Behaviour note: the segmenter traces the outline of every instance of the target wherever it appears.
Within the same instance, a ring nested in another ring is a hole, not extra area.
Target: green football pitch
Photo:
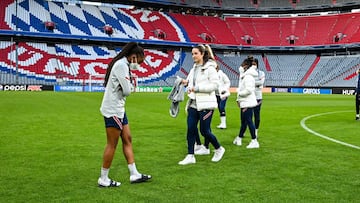
[[[219,123],[219,112],[213,113],[212,130],[226,150],[223,159],[217,163],[210,162],[212,155],[196,156],[197,164],[181,166],[177,163],[186,156],[186,117],[184,109],[185,102],[181,102],[179,116],[173,119],[169,114],[170,102],[167,98],[168,93],[135,93],[128,97],[126,108],[132,134],[136,162],[139,172],[153,175],[151,182],[140,184],[130,184],[127,166],[119,144],[110,172],[110,177],[123,183],[119,188],[99,188],[97,185],[106,138],[103,119],[99,111],[102,93],[13,92],[0,92],[0,202],[360,202],[360,121],[355,121],[355,102],[353,96],[333,95],[264,94],[261,123],[259,134],[260,149],[245,149],[250,140],[249,131],[243,141],[243,146],[236,146],[231,143],[239,131],[239,110],[235,102],[235,95],[231,96],[227,103],[227,129],[223,130],[215,128]]]

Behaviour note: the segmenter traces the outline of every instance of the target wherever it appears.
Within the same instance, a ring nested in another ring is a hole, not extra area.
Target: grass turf
[[[126,107],[132,133],[136,163],[139,171],[153,176],[153,181],[142,184],[130,184],[127,166],[119,144],[110,172],[110,177],[123,183],[119,188],[97,188],[97,181],[100,171],[103,150],[106,140],[103,120],[99,112],[102,93],[11,92],[0,92],[0,171],[0,190],[1,202],[357,202],[360,198],[360,150],[341,145],[310,134],[301,127],[300,121],[307,116],[329,112],[335,112],[306,120],[306,125],[313,130],[327,136],[360,147],[360,121],[355,121],[354,100],[353,96],[332,95],[265,94],[262,109],[262,117],[259,135],[260,149],[249,150],[244,147],[251,140],[248,132],[241,147],[233,145],[232,141],[239,131],[239,110],[236,105],[234,94],[229,99],[227,105],[227,118],[228,130],[215,129],[220,119],[217,111],[213,117],[212,130],[226,150],[223,160],[218,163],[211,163],[211,156],[197,156],[197,164],[182,166],[176,164],[186,156],[186,117],[184,111],[185,101],[180,104],[181,109],[177,118],[170,118],[168,111],[171,103],[166,98],[168,93],[135,93],[128,98]]]

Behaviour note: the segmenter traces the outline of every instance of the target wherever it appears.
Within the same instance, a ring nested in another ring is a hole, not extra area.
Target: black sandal
[[[140,183],[145,182],[151,179],[152,177],[149,175],[141,174],[141,177],[135,180],[131,181],[131,184],[136,183]]]

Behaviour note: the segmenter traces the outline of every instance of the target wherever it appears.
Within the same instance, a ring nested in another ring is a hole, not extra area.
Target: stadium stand
[[[309,45],[330,44],[334,44],[334,37],[339,33],[343,33],[343,38],[336,43],[348,43],[357,42],[360,38],[359,26],[360,22],[359,17],[360,13],[351,13],[321,16],[289,17],[285,18],[279,17],[260,18],[246,17],[228,17],[223,20],[218,17],[187,15],[171,13],[167,14],[155,11],[119,9],[86,5],[77,6],[59,2],[37,1],[32,1],[26,6],[23,0],[18,7],[19,16],[15,16],[11,11],[12,6],[8,6],[7,10],[3,8],[6,12],[7,16],[5,20],[10,26],[6,26],[2,23],[1,29],[8,29],[35,32],[48,32],[44,24],[46,22],[51,22],[55,24],[54,33],[87,36],[95,36],[108,37],[104,30],[104,26],[109,25],[114,29],[114,33],[112,37],[142,39],[159,39],[158,35],[154,34],[158,29],[166,36],[166,40],[178,40],[176,36],[173,36],[172,26],[166,26],[166,17],[169,15],[186,30],[191,42],[209,43],[235,45],[246,41],[246,36],[250,36],[252,40],[251,44],[259,46],[284,46],[289,45],[289,38],[291,35],[295,36],[295,45]],[[137,19],[140,14],[143,19],[142,30],[134,23],[134,19]],[[210,36],[210,40],[206,40],[202,35]],[[151,30],[153,33],[144,33],[144,30]],[[18,22],[17,28],[14,21]],[[166,16],[164,19],[158,16]],[[144,20],[143,16],[148,17]]]
[[[265,72],[269,81],[269,86],[297,86],[299,82],[305,75],[307,71],[317,56],[313,54],[300,54],[302,55],[296,54],[289,55],[285,54],[284,55],[274,54],[268,54],[267,57],[269,61],[272,71]]]
[[[289,36],[294,35],[296,39],[295,45],[303,46],[304,45],[315,45],[334,44],[334,37],[338,33],[343,33],[347,36],[335,43],[350,43],[359,42],[359,35],[360,13],[350,13],[348,14],[342,14],[322,16],[314,16],[296,17],[288,18],[290,17],[265,18],[235,17],[230,17],[225,20],[232,29],[236,29],[243,38],[246,34],[254,38],[252,45],[265,46],[289,46]],[[233,32],[235,36],[238,33]]]
[[[356,77],[349,77],[359,69],[360,65],[360,59],[359,55],[350,56],[347,55],[343,56],[325,56],[321,57],[319,62],[311,75],[304,85],[309,86],[317,86],[322,87],[326,86],[341,87],[351,86],[355,83]]]
[[[262,13],[265,11],[268,13],[290,13],[314,11],[325,10],[330,10],[348,8],[359,5],[360,2],[353,0],[245,0],[241,1],[229,0],[170,0],[166,1],[150,0],[140,1],[134,0],[130,2],[128,1],[116,1],[121,3],[130,4],[135,4],[141,7],[146,7],[147,4],[150,4],[155,8],[165,9],[170,6],[169,10],[174,10],[174,6],[178,7],[180,11],[183,11],[188,13],[190,12],[202,15],[202,13],[210,13],[214,11],[216,15],[223,12],[240,13]],[[201,9],[203,11],[198,11]]]
[[[230,76],[232,86],[237,86],[238,68],[244,58],[250,53],[259,59],[260,67],[267,75],[266,86],[348,86],[352,80],[352,71],[359,66],[359,55],[347,55],[331,57],[305,53],[279,53],[284,50],[300,49],[316,49],[320,47],[320,52],[324,49],[334,47],[339,48],[356,45],[360,42],[360,13],[342,13],[310,16],[306,14],[299,16],[242,16],[222,17],[158,11],[144,8],[122,8],[40,0],[3,0],[0,4],[0,36],[4,36],[0,44],[0,75],[1,83],[40,84],[75,84],[80,85],[87,81],[90,75],[103,74],[107,63],[119,50],[118,45],[112,45],[113,41],[136,40],[149,46],[163,41],[164,47],[146,48],[147,57],[141,71],[135,72],[141,85],[171,85],[175,76],[186,77],[192,65],[190,47],[195,43],[210,43],[216,50],[227,49],[235,51],[235,55],[219,51],[216,55],[222,70]],[[285,0],[281,1],[258,1],[256,8],[294,8],[326,5],[340,6],[353,4],[353,1],[319,1],[304,0],[294,3]],[[255,4],[251,1],[231,1],[169,0],[162,3],[181,5],[200,5],[218,9],[229,7],[253,10]],[[9,36],[26,36],[31,38],[36,33],[37,39],[62,37],[70,40],[54,44],[50,42],[36,42],[20,41],[17,45]],[[172,42],[181,42],[180,47],[167,47]],[[68,43],[77,39],[77,43]],[[251,53],[242,50],[251,49]],[[19,58],[15,61],[16,55],[15,49]],[[49,29],[49,25],[53,25],[53,29]]]

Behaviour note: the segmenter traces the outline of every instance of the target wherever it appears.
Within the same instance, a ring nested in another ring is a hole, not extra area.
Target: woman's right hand
[[[189,85],[188,84],[188,80],[182,79],[182,84],[185,86]]]
[[[194,87],[190,87],[192,88],[187,88],[188,95],[189,94],[192,92],[196,92],[195,91]]]

